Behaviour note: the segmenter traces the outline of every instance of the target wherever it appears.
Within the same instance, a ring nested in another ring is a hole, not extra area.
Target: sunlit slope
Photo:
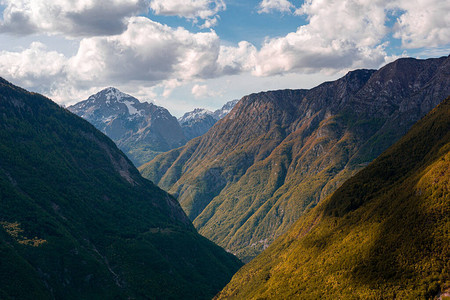
[[[346,182],[334,193],[297,221],[289,231],[272,244],[268,249],[241,269],[217,298],[222,299],[430,299],[437,296],[439,292],[450,289],[450,97],[416,124],[401,140],[391,147],[367,167]]]
[[[450,58],[445,57],[437,59],[420,60],[412,59],[400,59],[378,70],[356,70],[333,82],[327,82],[310,90],[288,90],[264,92],[245,96],[224,119],[220,121],[204,135],[187,143],[184,147],[162,154],[140,169],[143,175],[164,189],[175,195],[199,232],[247,261],[259,253],[286,230],[306,211],[330,194],[346,180],[369,163],[407,132],[411,126],[450,94]]]

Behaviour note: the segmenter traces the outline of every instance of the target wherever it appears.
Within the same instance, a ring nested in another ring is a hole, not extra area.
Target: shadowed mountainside
[[[0,299],[154,299],[209,299],[222,288],[241,265],[237,259],[198,234],[176,200],[144,178],[112,141],[87,122],[40,95],[28,92],[0,78]]]

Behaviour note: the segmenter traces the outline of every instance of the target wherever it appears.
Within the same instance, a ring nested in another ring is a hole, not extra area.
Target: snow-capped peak
[[[208,115],[212,116],[213,112],[209,110],[200,108],[197,108],[192,111],[186,113],[180,118],[177,120],[181,123],[187,122],[192,120],[197,119],[204,117]]]
[[[117,89],[113,87],[110,87],[106,89],[100,92],[100,93],[104,92],[104,94],[107,100],[112,100],[114,99],[118,101],[118,102],[122,102],[122,99],[125,98],[133,98],[133,97],[129,95],[124,93]]]

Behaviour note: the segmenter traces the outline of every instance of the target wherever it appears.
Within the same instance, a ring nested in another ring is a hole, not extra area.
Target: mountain
[[[442,294],[450,295],[450,274],[449,270],[450,250],[450,97],[412,127],[408,134],[355,176],[345,182],[339,189],[296,222],[288,232],[277,240],[264,252],[241,269],[223,291],[218,295],[217,299],[441,299]]]
[[[208,131],[218,120],[213,116],[213,112],[208,110],[204,109],[197,108],[190,112],[185,113],[183,116],[178,119],[180,125],[186,138],[189,140],[202,135]]]
[[[221,119],[229,113],[233,107],[237,104],[238,100],[233,100],[228,102],[221,108],[213,112],[205,109],[198,108],[186,113],[181,117],[178,120],[185,136],[189,140],[202,135],[206,133],[217,121]]]
[[[209,299],[226,284],[241,265],[235,257],[198,234],[176,200],[147,180],[141,177],[138,171],[111,140],[86,121],[64,109],[43,96],[25,91],[0,78],[0,299]]]
[[[243,97],[228,115],[218,122],[204,135],[189,142],[184,146],[160,155],[139,169],[144,176],[177,197],[183,208],[199,232],[247,262],[268,246],[274,239],[282,234],[305,212],[334,191],[347,179],[359,171],[407,132],[411,126],[450,94],[450,57],[443,57],[434,59],[420,60],[410,58],[400,59],[378,70],[356,70],[335,81],[324,83],[310,90],[287,90],[264,92]]]
[[[222,108],[215,110],[212,115],[215,119],[219,120],[226,116],[234,107],[239,101],[239,99],[237,99],[229,101],[222,106]]]
[[[67,109],[87,120],[97,128],[113,140],[127,155],[137,167],[149,161],[159,153],[184,145],[187,141],[180,126],[175,118],[165,108],[146,102],[141,103],[139,100],[114,88],[110,87],[101,91],[85,100],[69,107]]]

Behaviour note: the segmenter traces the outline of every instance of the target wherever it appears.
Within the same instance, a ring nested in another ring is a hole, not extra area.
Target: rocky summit
[[[186,113],[181,117],[178,120],[185,136],[189,140],[202,135],[206,133],[216,122],[226,116],[238,102],[238,100],[233,100],[228,102],[221,108],[214,111],[215,112],[205,109],[197,108],[192,111]]]
[[[179,124],[176,118],[170,114],[168,110],[162,107],[146,102],[141,102],[137,99],[114,88],[110,87],[101,91],[85,100],[69,107],[70,111],[80,116],[88,121],[112,139],[118,146],[133,162],[137,166],[149,161],[159,153],[184,145],[187,141]]]

